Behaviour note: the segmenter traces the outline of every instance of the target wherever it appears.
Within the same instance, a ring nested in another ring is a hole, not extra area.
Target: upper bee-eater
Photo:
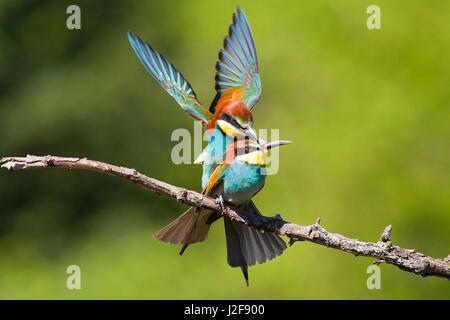
[[[263,187],[265,177],[259,170],[265,166],[261,151],[248,153],[247,157],[256,156],[256,158],[235,157],[234,162],[222,163],[228,146],[233,150],[239,150],[234,140],[250,138],[252,142],[247,146],[253,148],[257,146],[266,151],[277,143],[260,143],[253,129],[253,118],[250,111],[261,95],[261,86],[256,49],[249,23],[243,11],[238,7],[228,34],[224,41],[224,48],[219,51],[219,60],[216,65],[216,95],[208,110],[199,102],[192,87],[175,67],[149,45],[136,36],[128,32],[129,41],[140,60],[151,75],[179,104],[191,117],[202,122],[205,128],[211,131],[207,147],[202,154],[204,162],[203,167],[202,186],[206,195],[218,197],[231,204],[238,205],[242,213],[260,214],[250,199]],[[247,266],[253,265],[257,261],[261,263],[282,253],[286,246],[279,236],[271,233],[263,233],[245,225],[235,223],[225,217],[225,226],[229,264],[234,267],[240,266],[248,283]],[[184,214],[155,235],[158,240],[183,244],[182,253],[189,244],[205,240],[211,223],[221,216],[201,209],[191,208]],[[213,187],[207,188],[214,180]]]
[[[250,111],[261,95],[261,85],[259,73],[257,53],[249,23],[243,11],[238,7],[238,14],[233,14],[233,23],[229,29],[229,34],[224,41],[224,48],[219,51],[219,60],[216,65],[216,72],[215,83],[216,95],[208,109],[199,102],[193,89],[176,68],[148,44],[143,42],[140,38],[128,32],[128,38],[134,50],[146,69],[152,76],[178,103],[193,119],[201,121],[205,128],[221,137],[222,132],[216,131],[216,122],[222,116],[230,127],[224,129],[228,134],[224,146],[218,150],[206,150],[202,153],[201,158],[205,158],[207,153],[222,155],[226,146],[233,141],[233,134],[243,129],[249,138],[256,138],[256,134],[252,128],[253,118]],[[219,161],[208,161],[203,167],[203,185],[207,180]]]

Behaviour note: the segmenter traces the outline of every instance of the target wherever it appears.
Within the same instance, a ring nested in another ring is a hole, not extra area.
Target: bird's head
[[[268,150],[283,145],[291,144],[293,142],[283,140],[271,141],[260,143],[256,141],[246,139],[237,141],[227,147],[225,155],[225,160],[224,162],[229,164],[235,160],[249,164],[262,166],[266,165],[266,158]]]
[[[247,137],[252,140],[259,142],[256,134],[252,127],[253,125],[253,117],[249,109],[243,102],[239,101],[233,101],[223,107],[220,111],[216,124],[224,134],[231,138],[235,138],[240,139]]]

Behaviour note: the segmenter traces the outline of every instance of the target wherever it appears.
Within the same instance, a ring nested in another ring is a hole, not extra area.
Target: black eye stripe
[[[239,123],[235,118],[231,118],[232,120],[232,124],[236,125],[237,127],[242,129],[242,127]]]
[[[246,146],[244,147],[240,147],[236,149],[235,150],[235,154],[238,155],[243,155],[251,153],[259,150],[259,147],[253,146]]]
[[[221,115],[220,113],[219,119],[223,120],[236,126],[239,128],[243,129],[241,125],[239,124],[237,120],[228,114],[224,113],[222,113]]]

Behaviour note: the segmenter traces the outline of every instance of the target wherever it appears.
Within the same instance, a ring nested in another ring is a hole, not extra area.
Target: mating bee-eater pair
[[[229,28],[229,33],[224,42],[224,46],[219,53],[219,60],[216,65],[215,89],[217,93],[209,108],[204,107],[198,100],[191,86],[170,62],[137,36],[128,33],[129,40],[135,52],[146,69],[152,76],[178,103],[193,119],[201,121],[210,134],[208,144],[198,160],[203,162],[202,186],[204,194],[234,206],[241,215],[260,214],[251,199],[263,187],[266,178],[265,169],[268,149],[290,143],[286,141],[278,141],[266,142],[258,139],[253,127],[253,118],[251,110],[261,96],[261,86],[256,49],[251,29],[244,12],[238,7],[237,14],[233,14],[233,22]],[[240,267],[248,284],[248,266],[264,262],[281,254],[287,246],[278,235],[260,231],[246,225],[234,222],[224,216],[227,250],[227,259],[230,266]],[[156,239],[163,241],[182,245],[181,255],[188,245],[205,240],[212,223],[222,216],[214,211],[193,207],[167,226],[155,234]]]

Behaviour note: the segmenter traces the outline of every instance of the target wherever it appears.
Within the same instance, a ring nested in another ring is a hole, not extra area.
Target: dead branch
[[[353,254],[357,256],[364,256],[377,259],[374,263],[386,263],[394,265],[401,269],[424,277],[433,276],[444,278],[450,281],[450,260],[446,259],[439,259],[430,257],[411,249],[404,249],[392,244],[391,239],[392,228],[389,224],[383,232],[380,239],[377,243],[363,242],[355,239],[351,239],[336,233],[330,233],[321,226],[319,218],[313,225],[303,226],[284,221],[279,214],[274,217],[252,216],[241,217],[234,211],[232,206],[226,206],[223,210],[216,200],[201,194],[197,192],[174,186],[144,175],[133,169],[122,167],[84,158],[74,158],[50,156],[35,156],[29,155],[25,157],[5,157],[0,160],[1,167],[10,170],[19,170],[49,168],[60,168],[90,170],[125,178],[143,187],[159,194],[169,196],[187,205],[211,209],[231,219],[265,231],[275,233],[289,237],[291,246],[295,241],[307,241]]]

